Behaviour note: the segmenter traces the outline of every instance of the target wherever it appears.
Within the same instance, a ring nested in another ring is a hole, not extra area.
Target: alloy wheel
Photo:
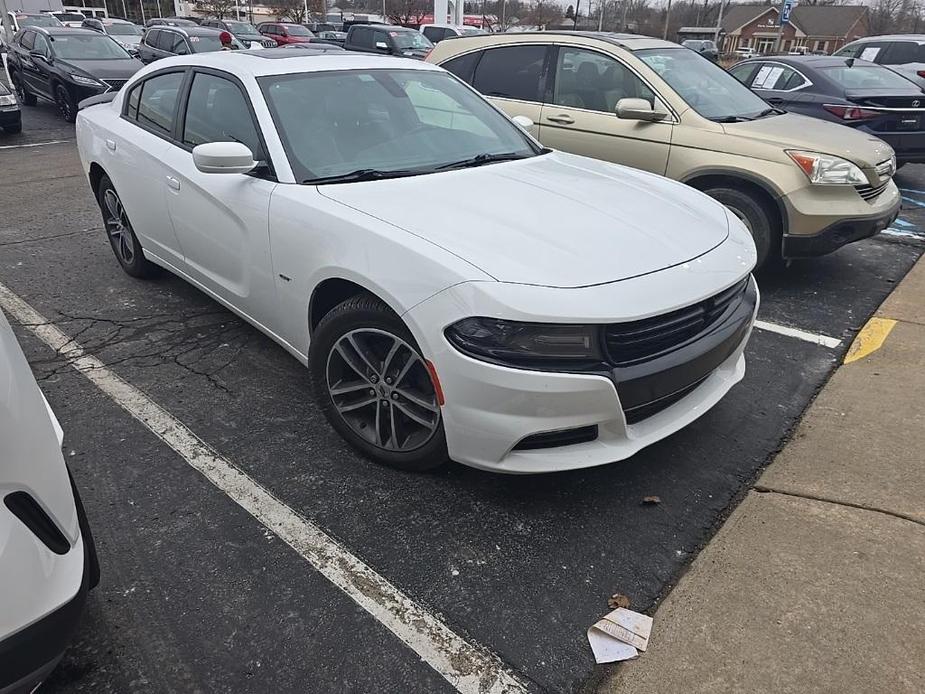
[[[103,200],[105,208],[104,213],[104,223],[113,248],[120,260],[127,265],[131,265],[135,258],[135,245],[128,226],[128,221],[123,206],[115,191],[110,188],[104,192]]]
[[[388,451],[411,451],[425,445],[438,430],[441,416],[432,381],[423,360],[415,348],[397,336],[380,329],[364,328],[351,331],[340,337],[329,352],[326,367],[326,386],[335,409],[356,434],[373,445]]]
[[[73,115],[72,110],[73,107],[69,96],[65,88],[59,85],[55,91],[55,102],[60,114],[66,121],[70,121]]]

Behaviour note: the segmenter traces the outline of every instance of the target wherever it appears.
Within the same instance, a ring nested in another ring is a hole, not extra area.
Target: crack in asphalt
[[[56,239],[61,238],[102,231],[103,227],[93,227],[77,231],[65,232],[59,234],[35,237],[13,241],[8,241],[0,242],[0,247],[24,244]]]
[[[236,361],[244,350],[249,346],[254,335],[252,328],[223,310],[213,309],[178,317],[173,314],[161,313],[122,319],[71,314],[57,310],[62,319],[48,321],[47,325],[86,323],[70,335],[69,341],[60,347],[53,357],[36,359],[31,362],[34,367],[44,367],[37,381],[46,381],[55,378],[68,369],[72,360],[68,350],[80,340],[83,348],[98,353],[139,341],[155,342],[155,348],[123,356],[103,360],[106,367],[128,365],[137,368],[150,368],[173,364],[193,375],[205,378],[210,385],[226,393],[232,392],[218,376]],[[231,352],[216,362],[213,358],[222,349]],[[103,327],[101,334],[91,334],[97,329]],[[26,325],[32,329],[40,325]]]

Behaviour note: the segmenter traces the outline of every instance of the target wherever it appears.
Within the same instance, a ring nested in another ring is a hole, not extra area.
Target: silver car
[[[899,35],[875,36],[863,38],[848,44],[833,54],[836,56],[858,58],[883,65],[911,80],[920,87],[925,88],[925,34],[903,34]]]

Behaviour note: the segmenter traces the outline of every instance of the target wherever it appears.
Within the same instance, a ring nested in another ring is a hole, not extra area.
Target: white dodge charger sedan
[[[757,254],[746,228],[717,202],[682,184],[626,168],[544,149],[524,130],[530,123],[514,123],[455,77],[435,66],[398,58],[336,53],[312,55],[275,50],[211,53],[165,59],[142,70],[107,103],[84,104],[77,121],[78,148],[116,258],[129,275],[146,278],[162,267],[182,277],[259,328],[308,366],[320,408],[345,441],[377,462],[420,471],[450,459],[481,468],[518,474],[595,466],[623,458],[683,427],[713,406],[744,374],[743,352],[759,301],[751,272]]]

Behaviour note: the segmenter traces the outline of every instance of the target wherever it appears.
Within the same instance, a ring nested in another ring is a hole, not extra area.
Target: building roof
[[[863,5],[814,5],[799,5],[793,8],[791,15],[791,22],[808,36],[845,36],[859,19],[868,13],[868,8]],[[733,4],[728,9],[723,19],[722,27],[727,33],[731,33],[762,15],[770,11],[776,21],[778,10],[775,6],[748,4]]]

